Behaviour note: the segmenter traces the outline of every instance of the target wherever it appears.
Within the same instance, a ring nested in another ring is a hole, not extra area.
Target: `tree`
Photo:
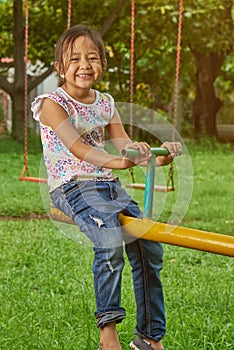
[[[222,104],[216,92],[215,85],[218,77],[220,77],[225,60],[233,51],[234,34],[233,29],[233,0],[183,0],[183,18],[180,79],[182,88],[180,92],[184,101],[190,95],[195,94],[192,110],[195,135],[198,139],[202,134],[217,137],[216,116]],[[173,89],[175,70],[175,63],[177,35],[178,9],[179,0],[160,0],[152,2],[142,0],[140,8],[141,18],[137,28],[136,49],[136,83],[143,82],[150,87],[150,93],[146,92],[151,97],[151,106],[155,109],[169,103]]]
[[[233,9],[233,0],[184,0],[181,63],[180,75],[182,88],[180,92],[184,100],[188,100],[187,96],[195,95],[192,111],[196,134],[199,138],[203,131],[210,135],[216,135],[216,116],[221,104],[215,90],[215,85],[223,67],[223,62],[233,50],[232,46],[234,33],[232,29],[233,23],[232,13]],[[171,100],[174,86],[177,36],[178,8],[179,0],[136,0],[135,29],[135,89],[134,102],[155,109],[167,107]],[[97,5],[97,0],[90,0],[87,7],[87,0],[72,0],[72,26],[76,19],[80,22],[88,21],[102,32],[107,47],[108,69],[105,74],[105,81],[109,83],[101,82],[100,87],[112,93],[117,101],[129,101],[129,89],[131,2],[126,0],[106,0],[99,9]],[[22,8],[22,0],[14,0],[15,15],[14,20],[14,29],[12,24],[13,0],[0,2],[0,48],[2,57],[12,57],[14,52],[14,64],[17,71],[15,77],[15,84],[10,84],[6,79],[6,69],[10,66],[0,65],[0,86],[12,96],[14,108],[14,123],[13,127],[15,136],[22,137],[23,122],[24,60],[24,18]],[[29,0],[29,59],[34,64],[38,58],[45,68],[45,72],[38,77],[29,77],[29,91],[41,81],[53,70],[52,66],[54,46],[59,35],[66,29],[67,21],[67,0]]]
[[[13,20],[14,25],[11,29],[6,17],[2,24],[2,42],[12,29],[13,35],[12,44],[8,38],[6,50],[2,50],[2,54],[9,55],[13,52],[13,63],[1,65],[0,85],[11,97],[13,105],[13,136],[19,140],[23,138],[24,130],[24,114],[25,68],[25,64],[24,60],[25,54],[25,34],[23,4],[23,0],[13,0],[13,10],[11,11],[12,3],[2,3],[2,10],[8,17],[13,12]],[[42,82],[47,77],[54,71],[53,62],[53,58],[54,46],[58,36],[57,27],[62,32],[66,27],[66,20],[65,11],[62,10],[66,1],[51,1],[50,2],[38,1],[32,1],[30,9],[30,44],[29,57],[33,63],[39,58],[46,69],[43,73],[35,77],[29,77],[28,82],[28,93]],[[108,8],[104,12],[106,16],[105,21],[101,18],[103,24],[100,29],[103,35],[110,29],[126,1],[127,0],[120,0],[114,7],[110,0]],[[10,66],[14,66],[14,82],[9,82],[6,75],[6,71]],[[53,23],[50,19],[53,18]]]
[[[222,104],[216,93],[215,87],[216,79],[220,77],[224,62],[233,49],[234,34],[233,29],[233,0],[183,0],[183,18],[180,79],[182,88],[180,92],[184,101],[191,92],[195,94],[192,110],[192,116],[194,125],[195,137],[200,138],[202,134],[217,137],[216,116]],[[160,0],[153,2],[141,0],[144,5],[141,9],[142,14],[137,43],[136,80],[142,79],[142,72],[148,79],[143,78],[144,83],[149,85],[153,108],[161,106],[170,100],[170,95],[173,89],[175,64],[178,9],[179,0]]]
[[[0,86],[11,96],[13,107],[13,136],[19,139],[23,139],[24,121],[24,89],[25,85],[24,64],[24,58],[25,54],[24,45],[24,20],[22,4],[22,0],[15,0],[13,4],[13,16],[14,20],[13,33],[13,43],[14,41],[13,50],[13,60],[14,72],[14,82],[9,82],[6,76],[2,75],[0,77]],[[32,90],[35,87],[49,75],[53,69],[51,65],[45,73],[33,80],[29,81],[28,91]],[[8,6],[8,13],[10,12]]]
[[[193,108],[193,117],[194,121],[195,137],[198,138],[205,132],[206,135],[217,137],[216,117],[218,112],[222,105],[222,103],[216,95],[215,88],[215,80],[220,76],[222,67],[226,57],[230,54],[233,49],[233,21],[232,16],[233,4],[232,0],[219,1],[207,0],[187,0],[184,15],[184,42],[190,49],[194,57],[196,65],[196,93]]]

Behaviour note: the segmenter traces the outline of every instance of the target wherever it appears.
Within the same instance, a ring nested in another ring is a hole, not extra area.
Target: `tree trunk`
[[[11,94],[13,115],[12,116],[13,120],[12,127],[12,135],[16,140],[21,141],[24,139],[24,127],[25,123],[24,112],[24,92],[21,88],[17,88],[16,90],[15,88],[15,93]]]
[[[10,94],[12,98],[13,110],[13,127],[12,132],[13,136],[17,139],[23,139],[24,131],[24,83],[25,85],[24,76],[24,26],[22,4],[22,0],[14,0],[14,27],[13,31],[14,45],[14,63],[15,69],[14,86]]]
[[[0,76],[0,85],[6,93],[10,94],[12,101],[12,111],[13,115],[12,126],[12,135],[15,139],[19,140],[23,140],[24,136],[25,116],[25,67],[24,54],[25,56],[24,43],[25,38],[24,35],[24,28],[23,7],[22,0],[14,0],[14,27],[13,31],[14,47],[14,66],[15,70],[14,75],[14,82],[8,82],[5,76]],[[28,80],[28,93],[37,86],[52,73],[54,69],[52,64],[44,73],[37,77],[34,77]]]
[[[25,88],[25,63],[24,58],[25,52],[24,39],[25,41],[24,32],[23,0],[14,0],[14,27],[13,31],[14,49],[14,60],[15,74],[13,83],[8,82],[5,77],[0,76],[0,86],[11,96],[12,100],[13,111],[12,130],[12,136],[18,140],[22,140],[24,136],[25,117],[25,98],[24,94]],[[101,29],[103,35],[107,32],[115,21],[117,17],[119,12],[122,8],[126,2],[126,0],[120,0],[116,7]],[[51,74],[54,69],[52,64],[46,72],[37,77],[28,80],[28,92],[35,88],[39,84],[47,77]]]
[[[217,138],[216,116],[218,112],[222,105],[221,101],[215,96],[215,92],[214,85],[216,78],[220,75],[221,68],[225,58],[225,55],[220,55],[220,56],[216,53],[212,53],[207,56],[199,52],[192,51],[194,55],[196,62],[197,69],[196,80],[196,95],[193,108],[193,114],[195,133],[195,138],[200,138],[204,132],[207,136],[213,136]]]
[[[195,98],[193,106],[193,112],[194,130],[194,135],[195,139],[197,139],[201,138],[202,134],[204,134],[204,130],[202,130],[202,105],[201,101],[202,101],[201,91],[199,87],[197,74],[196,77],[196,83],[197,81],[196,87],[196,91]]]
[[[104,36],[106,32],[110,29],[113,24],[118,16],[119,13],[125,4],[127,0],[120,0],[119,2],[113,11],[105,22],[102,26],[100,30],[100,34],[103,36]]]

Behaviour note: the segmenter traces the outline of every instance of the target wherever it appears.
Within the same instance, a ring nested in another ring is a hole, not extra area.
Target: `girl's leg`
[[[121,287],[122,270],[124,265],[123,252],[122,246],[118,247],[110,248],[94,248],[95,256],[93,265],[94,283],[96,299],[96,308],[97,310],[95,314],[97,321],[97,325],[100,329],[100,344],[101,350],[119,350],[121,349],[116,328],[116,324],[122,321],[125,316],[125,310],[120,307]]]
[[[111,322],[109,323],[108,323],[100,329],[100,350],[121,350],[121,346],[119,341],[118,336],[116,329],[116,324],[115,322]]]
[[[119,246],[120,247],[108,248],[94,248],[94,253],[95,253],[93,265],[94,285],[96,300],[96,310],[95,314],[97,322],[97,327],[102,327],[106,324],[112,322],[118,323],[122,321],[126,314],[124,309],[120,306],[121,292],[122,271],[124,266],[123,247]]]
[[[163,262],[162,258],[163,254],[163,249],[161,243],[138,239],[126,245],[126,252],[132,267],[133,275],[134,290],[135,294],[137,311],[137,320],[136,333],[141,337],[149,340],[150,341],[157,342],[161,340],[165,333],[165,323],[164,302],[162,286],[160,278],[160,272],[163,266]],[[159,349],[163,347],[160,345]]]
[[[115,325],[123,320],[125,316],[125,311],[120,305],[122,272],[124,264],[122,239],[122,230],[119,223],[117,210],[118,206],[114,199],[118,197],[115,188],[115,184],[98,183],[96,184],[91,182],[83,183],[77,183],[74,181],[54,191],[51,197],[56,207],[63,211],[73,219],[80,229],[90,240],[94,246],[94,259],[93,266],[94,282],[96,301],[96,315],[97,325],[100,329],[100,334],[102,346],[102,350],[121,350],[116,330]]]

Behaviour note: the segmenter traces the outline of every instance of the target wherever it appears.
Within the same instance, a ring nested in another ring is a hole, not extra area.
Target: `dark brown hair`
[[[93,28],[86,24],[80,24],[73,26],[67,30],[61,35],[56,44],[55,53],[55,60],[58,64],[57,70],[61,73],[66,71],[66,67],[64,67],[64,56],[67,51],[72,48],[76,39],[80,36],[85,36],[90,38],[98,49],[103,69],[104,69],[106,64],[106,60],[105,47],[101,36],[99,32]]]

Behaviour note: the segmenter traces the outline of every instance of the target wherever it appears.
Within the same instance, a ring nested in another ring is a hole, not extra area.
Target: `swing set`
[[[169,179],[166,187],[161,188],[154,185],[155,179],[155,160],[157,156],[164,155],[168,155],[168,150],[165,148],[151,148],[152,156],[147,165],[146,178],[145,184],[138,184],[134,183],[128,187],[140,189],[144,189],[144,206],[143,219],[134,218],[126,216],[121,213],[119,216],[120,222],[126,233],[137,238],[145,239],[202,251],[209,252],[226,256],[234,257],[234,237],[226,235],[177,226],[156,222],[152,220],[152,215],[154,191],[159,191],[168,192],[174,190],[173,171],[172,165],[169,174]],[[28,0],[26,0],[25,33],[25,125],[24,158],[24,166],[19,180],[23,181],[43,183],[47,183],[47,179],[32,177],[29,175],[28,164],[27,109],[28,105],[28,89],[26,69],[28,53]],[[130,136],[132,139],[133,127],[133,110],[132,110],[134,90],[134,31],[135,9],[135,1],[132,0],[131,5],[131,58],[130,81]],[[177,104],[179,81],[180,57],[181,38],[183,5],[183,0],[179,0],[178,40],[177,45],[176,71],[174,97],[174,126],[176,126]],[[52,205],[49,214],[50,218],[54,220],[70,224],[75,224],[74,221]],[[131,150],[127,149],[122,151],[122,155],[130,158],[136,155],[137,150]],[[71,22],[71,14],[72,0],[68,0],[68,17],[67,26],[69,29]],[[171,186],[168,185],[171,180]]]
[[[47,183],[47,179],[45,178],[34,177],[30,176],[29,172],[28,159],[28,101],[28,82],[27,73],[28,51],[29,28],[29,0],[25,0],[25,29],[24,33],[25,37],[25,54],[24,77],[24,163],[23,168],[21,174],[19,178],[20,181],[32,182],[41,183]],[[67,5],[67,29],[69,29],[71,25],[72,7],[72,0],[68,0]]]
[[[135,1],[132,0],[131,5],[131,28],[130,57],[130,118],[129,122],[130,126],[130,138],[133,139],[133,110],[134,88],[134,83],[135,49]],[[175,141],[175,135],[174,131],[176,127],[177,121],[177,105],[179,89],[179,77],[180,63],[181,43],[182,23],[183,3],[184,2],[180,1],[179,8],[179,16],[178,27],[177,44],[176,67],[175,86],[174,90],[173,113],[173,123],[172,140]],[[166,186],[158,185],[154,184],[153,190],[157,192],[170,192],[175,190],[174,183],[174,176],[173,161],[170,165]],[[145,190],[145,184],[135,182],[134,173],[132,167],[129,171],[129,178],[131,177],[133,183],[127,183],[125,187],[135,189]]]

